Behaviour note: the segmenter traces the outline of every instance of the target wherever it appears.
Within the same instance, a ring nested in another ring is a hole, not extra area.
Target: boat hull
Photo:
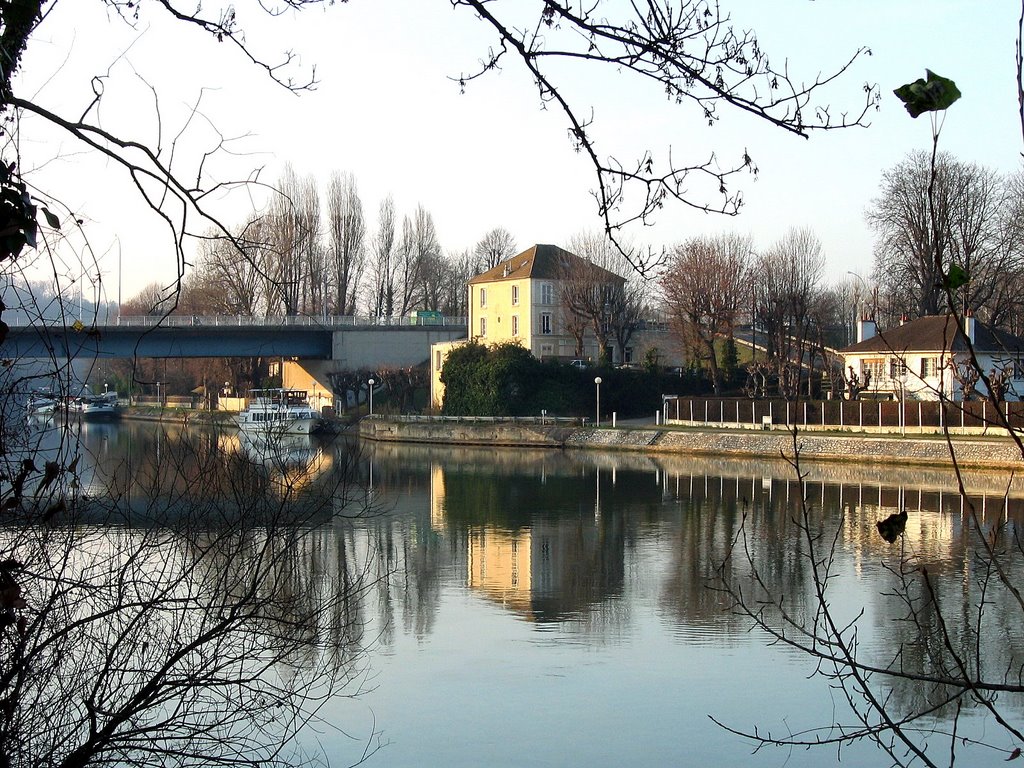
[[[117,408],[98,408],[94,409],[86,408],[81,411],[80,415],[82,420],[91,422],[112,421],[120,418],[120,414]]]
[[[278,419],[273,421],[261,421],[243,420],[240,414],[237,424],[238,428],[248,434],[257,436],[264,435],[308,435],[314,432],[319,424],[319,420],[315,418]]]

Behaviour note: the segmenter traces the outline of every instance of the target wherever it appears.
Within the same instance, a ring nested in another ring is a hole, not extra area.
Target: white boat
[[[306,391],[285,388],[275,389],[255,389],[250,391],[247,408],[238,414],[237,425],[242,431],[270,436],[289,434],[310,434],[319,426],[320,420],[308,401]]]
[[[102,395],[80,397],[80,410],[82,419],[89,421],[106,421],[119,418],[120,414],[117,404],[117,393],[109,393]]]
[[[28,416],[52,415],[57,409],[58,405],[58,401],[54,396],[41,394],[33,394],[29,399],[27,406]]]

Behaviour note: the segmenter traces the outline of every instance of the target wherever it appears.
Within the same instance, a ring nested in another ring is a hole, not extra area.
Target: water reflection
[[[495,652],[475,671],[485,685],[497,685],[507,665],[545,663],[508,639],[545,636],[544,654],[579,653],[559,659],[572,676],[596,646],[630,649],[620,662],[633,678],[652,678],[642,696],[658,700],[657,680],[675,675],[684,648],[739,662],[734,653],[762,670],[789,670],[779,684],[788,689],[807,672],[791,672],[794,654],[763,646],[723,585],[752,596],[759,590],[785,597],[792,617],[811,619],[816,610],[807,538],[794,521],[804,499],[810,523],[836,543],[831,599],[838,614],[851,618],[864,609],[857,646],[864,659],[923,675],[943,670],[951,647],[966,653],[979,646],[993,669],[1017,668],[1023,628],[1013,594],[993,588],[992,575],[975,556],[980,542],[971,522],[972,506],[985,529],[1013,537],[1024,514],[1024,479],[993,473],[972,473],[963,478],[969,495],[960,497],[954,473],[937,469],[912,471],[841,464],[808,465],[801,484],[786,461],[365,444],[355,454],[348,442],[250,445],[233,433],[161,430],[135,425],[99,425],[109,430],[81,432],[93,463],[87,491],[177,494],[195,504],[199,493],[223,494],[224,487],[195,484],[204,468],[175,447],[185,443],[204,447],[197,455],[241,453],[258,471],[249,482],[266,495],[289,493],[296,502],[331,493],[327,510],[351,509],[352,493],[372,508],[359,518],[323,516],[312,547],[289,565],[297,593],[334,588],[346,596],[313,632],[328,633],[339,655],[367,649],[397,677],[383,683],[376,700],[382,716],[398,707],[393,698],[449,690],[452,719],[466,706],[464,689],[450,689],[458,679],[418,678],[418,665],[439,663],[427,652],[433,642],[455,656],[477,654],[482,642]],[[721,668],[701,713],[730,711],[750,725],[766,715],[747,700],[749,677]],[[890,596],[892,577],[909,566],[927,570],[934,585],[933,597],[910,590],[913,606]],[[923,708],[943,700],[943,688],[894,682],[888,695],[898,708]],[[879,537],[875,522],[903,509],[908,514],[905,534],[894,546]],[[971,624],[982,587],[989,605],[982,638]],[[359,484],[340,492],[332,477],[353,470]],[[387,765],[418,764],[400,748],[388,754]],[[539,678],[527,694],[533,700],[553,693]],[[626,712],[620,729],[642,731],[646,725]],[[427,725],[407,738],[434,744]],[[1009,578],[1021,584],[1020,562],[1006,564]],[[407,733],[405,719],[386,723],[389,732]],[[671,728],[659,743],[676,756]],[[913,608],[926,632],[904,619]],[[186,472],[163,472],[171,457]],[[712,744],[721,736],[701,731],[699,738]],[[750,563],[756,563],[760,587],[753,584]],[[940,609],[947,622],[944,635],[938,634]]]
[[[954,728],[947,717],[959,717],[960,736],[980,734],[967,725],[968,717],[984,713],[985,705],[959,698],[964,690],[920,681],[960,677],[959,664],[984,665],[999,683],[1001,671],[1019,667],[1024,627],[1015,591],[1004,587],[979,555],[979,536],[998,531],[1004,542],[1013,542],[1024,510],[1024,486],[1010,475],[976,473],[962,478],[969,493],[960,495],[954,473],[926,469],[909,484],[907,474],[829,465],[806,467],[803,483],[787,463],[526,452],[496,454],[472,449],[398,449],[375,445],[368,458],[380,479],[394,460],[429,473],[431,528],[464,547],[465,561],[456,561],[468,589],[540,629],[553,624],[603,643],[629,633],[636,607],[654,591],[667,631],[681,641],[720,647],[747,639],[752,621],[735,609],[738,596],[757,612],[779,599],[793,623],[786,632],[812,630],[821,617],[811,561],[829,560],[828,606],[842,626],[862,613],[852,643],[861,663],[902,672],[900,677],[880,679],[891,713],[926,712],[925,727],[941,732]],[[904,534],[895,545],[880,537],[876,522],[901,511],[908,515]],[[1002,564],[1002,576],[1010,585],[1024,583],[1019,556]],[[814,540],[794,520],[804,507]],[[1004,695],[1002,705],[1019,714],[1022,701]],[[767,621],[781,627],[782,619],[768,610]],[[941,706],[960,700],[962,711]]]
[[[802,487],[785,462],[663,458],[535,451],[495,451],[378,444],[367,448],[365,472],[373,475],[375,491],[403,508],[416,486],[429,495],[430,529],[463,550],[465,584],[533,621],[557,621],[595,610],[622,595],[629,562],[654,548],[668,558],[670,576],[663,590],[662,604],[683,625],[729,626],[728,599],[705,588],[717,576],[715,566],[724,562],[743,525],[763,574],[781,594],[806,594],[805,553],[792,520],[794,504],[804,495],[815,519],[842,521],[840,555],[858,576],[877,575],[895,550],[877,534],[876,522],[902,509],[909,512],[903,547],[934,574],[960,573],[972,545],[969,509],[972,504],[986,525],[1017,524],[1024,512],[1024,486],[1016,477],[979,473],[965,478],[969,495],[959,496],[954,473],[928,469],[914,476],[915,485],[887,486],[884,471],[826,464],[807,468]],[[906,471],[891,476],[907,480]]]

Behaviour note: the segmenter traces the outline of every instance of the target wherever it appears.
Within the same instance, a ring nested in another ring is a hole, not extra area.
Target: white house
[[[991,381],[1005,383],[1004,400],[1020,400],[1024,392],[1024,340],[979,322],[970,314],[958,320],[953,314],[917,318],[885,331],[879,331],[873,320],[863,319],[857,323],[857,342],[841,351],[847,376],[851,369],[862,384],[866,379],[870,382],[863,392],[870,396],[926,400],[950,399],[962,401],[965,385],[983,393],[983,385],[974,375],[969,351],[972,347],[980,369]]]

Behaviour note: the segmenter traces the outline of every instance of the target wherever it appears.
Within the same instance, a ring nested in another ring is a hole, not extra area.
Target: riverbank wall
[[[120,415],[122,419],[131,420],[167,423],[179,425],[234,425],[234,419],[236,414],[224,411],[211,411],[186,408],[162,408],[142,406],[132,406],[121,409]]]
[[[738,457],[793,457],[798,450],[802,461],[852,462],[884,465],[903,464],[911,466],[951,466],[955,455],[957,463],[963,468],[1004,470],[1024,468],[1024,461],[1015,443],[1010,438],[980,438],[954,437],[948,444],[945,439],[932,437],[876,436],[842,433],[795,433],[783,430],[761,431],[678,429],[654,426],[607,428],[550,425],[518,422],[406,421],[374,417],[361,420],[358,427],[360,437],[368,440],[461,445],[511,446],[537,448],[628,451],[668,454],[714,455]]]

